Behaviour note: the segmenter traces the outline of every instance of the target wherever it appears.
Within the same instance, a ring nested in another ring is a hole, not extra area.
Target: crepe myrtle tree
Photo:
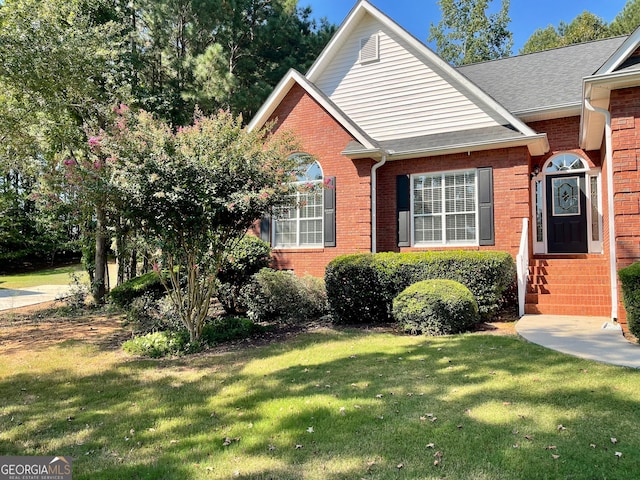
[[[295,187],[291,181],[296,169],[296,157],[290,154],[297,150],[294,138],[290,134],[271,135],[268,129],[250,131],[242,127],[242,119],[222,110],[213,116],[204,116],[197,112],[193,125],[176,129],[143,111],[135,113],[121,107],[113,131],[103,137],[102,149],[109,154],[108,161],[115,165],[113,183],[124,200],[126,215],[139,225],[155,248],[154,269],[160,275],[170,298],[190,336],[190,341],[198,342],[216,287],[216,276],[225,252],[244,236],[250,227],[274,207],[288,204]]]

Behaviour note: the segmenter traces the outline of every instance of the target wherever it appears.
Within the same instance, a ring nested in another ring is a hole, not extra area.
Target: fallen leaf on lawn
[[[346,408],[344,407],[340,407],[339,411],[342,416],[345,416],[346,414]]]
[[[437,451],[434,455],[437,459],[441,459],[443,457],[443,453],[441,451]]]
[[[622,452],[615,452],[615,456],[617,456],[619,458],[623,457],[622,456]]]
[[[555,450],[558,448],[554,445],[551,445],[544,448],[547,450]]]
[[[308,427],[306,431],[309,433],[314,433],[314,429],[311,425],[310,427]]]
[[[401,463],[397,465],[397,469],[401,469],[404,468],[404,464],[402,463]]]
[[[561,431],[566,430],[566,426],[565,428],[562,424],[559,424],[557,427],[558,430]]]
[[[527,440],[531,441],[533,440],[533,436],[531,435],[526,435],[523,437]]]
[[[457,425],[458,430],[459,429],[462,429],[463,427],[463,425]]]
[[[271,443],[268,447],[269,452],[270,451],[273,451],[277,448],[273,445]]]
[[[433,422],[437,421],[437,417],[434,417],[429,420],[432,422]]]
[[[560,456],[561,455],[553,454],[552,453],[552,457],[554,460],[559,458]]]
[[[421,416],[418,418],[422,421],[426,421],[427,417],[423,416]]]
[[[508,402],[506,401],[502,403],[504,405],[502,406],[507,406],[511,405],[511,402]]]
[[[513,431],[512,429],[512,434],[516,435],[520,432],[516,429],[514,429]]]
[[[429,417],[433,417],[433,413],[427,413],[426,416]]]
[[[434,443],[430,443],[426,445],[426,448],[428,448],[432,449],[436,446],[435,445]]]
[[[611,437],[611,443],[616,444],[617,442],[617,438],[613,437]]]
[[[302,449],[303,447],[303,445],[297,444],[295,445],[295,449]]]
[[[376,417],[381,420],[385,418],[384,417],[383,415],[379,415],[381,416]]]
[[[378,394],[377,393],[376,398],[382,398],[385,396],[382,394]]]
[[[439,460],[435,460],[433,463],[434,466],[439,466],[439,462],[440,464]]]
[[[518,448],[521,446],[517,443],[511,446],[514,448]]]
[[[360,409],[363,408],[359,405],[354,405],[354,408],[356,409]]]
[[[591,443],[590,446],[592,448],[596,448],[596,444]]]

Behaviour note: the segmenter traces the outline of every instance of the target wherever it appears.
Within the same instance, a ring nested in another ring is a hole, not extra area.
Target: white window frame
[[[439,246],[448,247],[471,246],[479,246],[479,203],[478,180],[478,173],[477,169],[466,169],[462,170],[455,170],[414,174],[410,178],[411,239],[411,245],[418,247],[428,247]],[[442,180],[442,212],[436,215],[442,217],[442,240],[436,241],[423,241],[417,242],[415,236],[416,216],[422,216],[424,215],[415,213],[415,179],[424,176],[430,177],[441,176]],[[446,212],[446,193],[445,180],[447,176],[463,174],[474,173],[474,197],[475,209],[473,212]],[[474,240],[447,241],[447,227],[446,220],[448,215],[463,214],[469,214],[472,213],[475,217],[475,225]]]
[[[277,244],[278,237],[277,232],[279,220],[275,211],[272,220],[271,231],[271,242],[274,249],[299,249],[324,248],[324,197],[323,192],[324,174],[321,165],[316,160],[308,165],[310,166],[317,165],[322,175],[321,179],[317,180],[302,180],[293,183],[298,187],[309,186],[309,191],[319,196],[320,215],[312,217],[301,217],[301,204],[304,196],[310,194],[307,192],[297,191],[292,197],[292,205],[290,208],[295,209],[295,218],[286,219],[285,221],[295,223],[295,232],[296,240],[295,244]],[[301,223],[305,221],[317,221],[320,220],[320,230],[322,238],[319,243],[301,243]],[[300,157],[304,154],[296,154]]]

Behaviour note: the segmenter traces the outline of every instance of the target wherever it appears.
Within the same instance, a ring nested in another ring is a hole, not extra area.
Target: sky
[[[586,10],[602,18],[608,23],[623,9],[628,0],[510,0],[510,28],[514,38],[513,54],[517,54],[527,40],[535,30],[551,25],[556,26],[562,21],[569,23],[578,15]],[[426,43],[430,24],[436,24],[440,21],[441,13],[437,0],[368,0],[376,7],[420,40]],[[333,24],[340,25],[356,2],[356,0],[297,0],[300,7],[311,6],[314,18],[326,17]],[[498,9],[501,4],[501,0],[493,0],[490,8]]]

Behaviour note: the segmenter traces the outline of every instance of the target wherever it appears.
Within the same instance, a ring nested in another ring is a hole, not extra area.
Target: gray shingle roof
[[[526,136],[511,126],[507,125],[482,128],[450,132],[384,141],[379,143],[385,150],[394,155],[401,155],[406,153],[419,152],[456,147],[463,145],[493,143],[506,140],[524,139]],[[358,142],[350,142],[345,149],[344,153],[347,154],[357,152],[363,148]]]
[[[627,37],[617,37],[609,39],[590,42],[524,55],[458,67],[458,71],[468,78],[511,112],[517,114],[524,111],[564,105],[580,104],[582,93],[582,79],[596,72],[624,41]]]

